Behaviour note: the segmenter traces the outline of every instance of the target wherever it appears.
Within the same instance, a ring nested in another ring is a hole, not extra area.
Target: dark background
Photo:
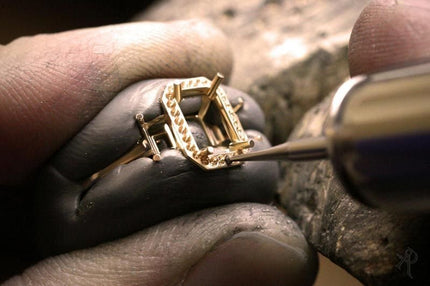
[[[103,0],[70,0],[66,1],[44,0],[35,1],[27,0],[0,0],[0,44],[6,44],[16,38],[21,36],[56,32],[85,27],[91,27],[124,22],[126,22],[136,14],[149,6],[155,0],[125,0],[121,1]]]

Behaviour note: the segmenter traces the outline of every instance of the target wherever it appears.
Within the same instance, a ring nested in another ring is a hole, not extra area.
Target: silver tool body
[[[340,87],[332,100],[328,124],[325,130],[325,137],[292,141],[264,150],[227,158],[230,161],[267,160],[308,160],[329,158],[337,175],[348,191],[355,197],[369,205],[402,212],[421,212],[430,213],[430,63],[420,64],[368,75],[353,77]]]

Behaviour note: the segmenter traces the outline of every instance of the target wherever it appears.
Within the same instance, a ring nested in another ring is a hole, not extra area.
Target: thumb
[[[274,207],[256,204],[236,204],[203,211],[171,220],[115,242],[107,243],[91,249],[76,251],[47,259],[26,270],[22,275],[11,278],[4,285],[161,285],[298,285],[312,285],[317,271],[316,254],[309,246],[295,223]]]
[[[363,11],[356,22],[352,31],[349,46],[349,52],[348,57],[351,76],[359,74],[376,72],[390,67],[418,62],[423,59],[428,60],[430,56],[430,2],[426,0],[373,0]]]
[[[0,184],[17,183],[32,172],[94,116],[117,92],[134,82],[145,78],[207,76],[212,77],[218,70],[228,75],[231,69],[231,53],[223,34],[207,23],[194,20],[168,23],[143,22],[78,30],[54,34],[20,38],[0,48],[0,123]]]

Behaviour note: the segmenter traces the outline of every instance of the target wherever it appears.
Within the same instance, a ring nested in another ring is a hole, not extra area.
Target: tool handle
[[[398,211],[417,212],[430,212],[430,63],[426,63],[375,74],[353,78],[341,86],[333,99],[331,107],[329,124],[326,133],[328,140],[330,158],[339,177],[351,193],[361,200],[371,205]]]

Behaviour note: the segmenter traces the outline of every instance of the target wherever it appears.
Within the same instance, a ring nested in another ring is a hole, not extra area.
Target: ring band
[[[239,166],[241,162],[226,163],[226,156],[233,156],[245,153],[254,145],[253,141],[249,140],[236,113],[244,104],[243,99],[239,98],[239,104],[233,108],[225,92],[220,86],[224,76],[218,72],[212,81],[204,77],[196,77],[174,82],[167,84],[160,99],[160,104],[165,113],[147,122],[143,113],[136,114],[135,118],[140,130],[142,137],[136,146],[123,156],[102,170],[94,174],[82,183],[86,186],[90,186],[98,179],[104,176],[118,166],[142,157],[150,157],[154,162],[163,160],[157,143],[163,138],[171,148],[179,150],[185,157],[204,170],[214,170]],[[179,104],[184,98],[201,96],[201,106],[196,114],[184,116]],[[190,130],[188,123],[189,120],[198,122],[204,131],[210,145],[200,149]],[[221,126],[208,123],[205,119],[211,105],[218,109],[222,124]]]

